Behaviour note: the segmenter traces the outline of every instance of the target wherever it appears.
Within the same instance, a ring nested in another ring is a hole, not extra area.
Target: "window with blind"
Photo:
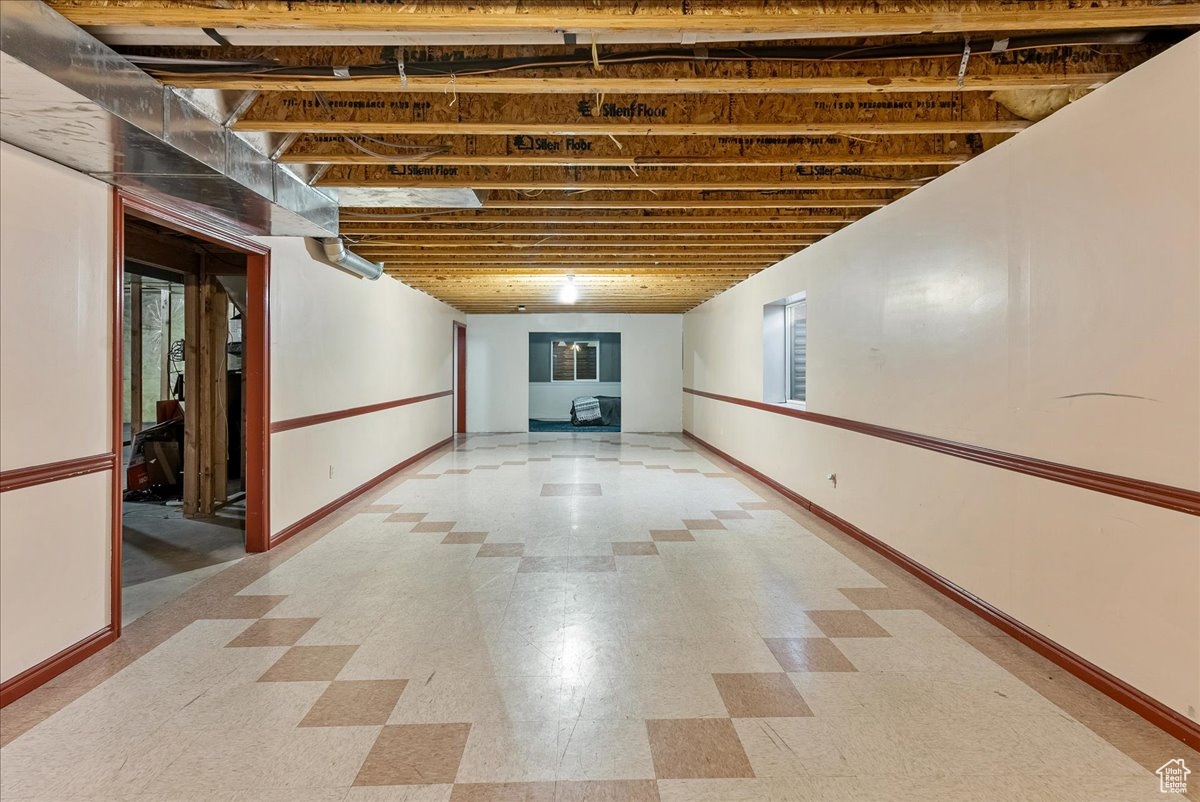
[[[806,402],[807,325],[806,310],[806,299],[785,306],[786,397],[788,402],[802,404]]]
[[[556,341],[551,343],[551,382],[599,382],[599,341]]]

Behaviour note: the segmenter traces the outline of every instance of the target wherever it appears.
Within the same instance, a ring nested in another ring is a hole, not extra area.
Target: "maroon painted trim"
[[[272,422],[270,426],[270,433],[277,433],[376,412],[452,395],[452,389],[439,392],[418,396],[312,415]]]
[[[0,684],[0,707],[6,706],[71,668],[117,639],[117,633],[113,627],[109,625],[45,660],[5,681]]]
[[[319,521],[347,503],[378,485],[392,476],[439,449],[453,442],[453,437],[444,439],[386,470],[380,474],[321,507],[292,524],[271,537],[270,546],[274,547]]]
[[[114,470],[116,465],[116,454],[111,452],[91,456],[60,461],[0,472],[0,493],[104,471]]]
[[[685,388],[683,393],[804,420],[925,449],[1000,468],[1184,513],[1200,516],[1200,491],[1166,485],[1000,451],[973,445],[804,410],[789,406],[755,401]]]
[[[456,350],[456,374],[455,385],[457,392],[454,414],[454,433],[466,434],[467,428],[467,328],[465,324],[456,321],[453,323],[454,339],[453,346]]]
[[[775,480],[685,430],[682,435],[770,487],[782,496],[826,521],[844,533],[880,554],[928,585],[1036,652],[1194,749],[1200,747],[1200,725],[1026,625],[825,508],[814,503]]]
[[[122,427],[122,366],[120,349],[123,341],[123,308],[124,222],[126,215],[131,215],[212,243],[229,247],[245,254],[247,275],[247,313],[243,333],[243,367],[246,377],[246,517],[245,540],[247,553],[265,552],[270,546],[269,496],[270,446],[269,430],[270,386],[270,248],[261,243],[232,232],[221,224],[173,206],[171,202],[139,196],[120,189],[115,191],[114,230],[115,297],[114,302],[114,436],[120,438]],[[114,551],[117,555],[114,574],[117,578],[115,596],[119,605],[120,484],[116,482],[114,519],[117,527]],[[121,454],[121,446],[118,438],[115,452]]]

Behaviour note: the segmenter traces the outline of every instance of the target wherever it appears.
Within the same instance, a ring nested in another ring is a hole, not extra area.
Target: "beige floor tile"
[[[387,504],[378,503],[366,505],[360,509],[360,513],[393,513],[400,509],[402,505],[394,504]]]
[[[386,724],[407,683],[407,680],[362,680],[358,681],[333,681],[309,711],[298,726],[365,726]]]
[[[785,672],[852,672],[856,670],[853,665],[829,638],[765,638],[765,643],[774,655]]]
[[[747,778],[756,776],[730,719],[675,719],[671,720],[648,720],[646,724],[656,776],[661,779],[696,779]]]
[[[812,712],[785,673],[743,673],[739,674],[714,674],[713,679],[730,715],[736,718],[756,717],[763,718],[798,716],[811,716]]]
[[[359,647],[352,646],[295,646],[290,649],[260,677],[259,682],[294,682],[334,680]]]
[[[454,786],[449,783],[402,786],[360,786],[350,788],[344,798],[344,802],[449,802]]]
[[[559,757],[557,776],[559,780],[588,780],[653,779],[655,775],[650,753],[646,728],[641,720],[592,720],[576,718],[559,721],[557,749]]]
[[[292,646],[317,622],[317,618],[264,618],[256,621],[241,634],[226,646],[232,647]]]
[[[184,753],[158,773],[144,789],[148,792],[164,794],[180,788],[187,788],[247,791],[255,789],[320,789],[350,786],[360,765],[378,734],[380,727],[340,727],[336,728],[258,729],[217,729],[201,731]]]
[[[524,543],[488,543],[484,542],[475,556],[480,557],[519,557],[523,556],[524,548]]]
[[[540,496],[544,497],[563,496],[602,496],[601,485],[597,483],[562,483],[556,484],[550,483],[542,485]]]
[[[770,790],[766,781],[761,779],[733,779],[705,780],[701,779],[673,780],[662,779],[657,782],[660,802],[767,802],[770,798]]]
[[[451,783],[457,774],[471,728],[467,723],[412,725],[390,725],[383,727],[354,780],[354,786],[405,785]]]
[[[653,542],[638,541],[636,542],[615,542],[611,543],[612,554],[616,556],[647,556],[659,554],[657,547]]]
[[[457,782],[478,783],[552,781],[557,778],[559,761],[558,744],[558,723],[539,721],[527,722],[509,721],[505,722],[484,722],[473,725],[458,773]]]
[[[889,637],[889,633],[865,612],[850,610],[811,610],[806,613],[826,636],[832,638]]]

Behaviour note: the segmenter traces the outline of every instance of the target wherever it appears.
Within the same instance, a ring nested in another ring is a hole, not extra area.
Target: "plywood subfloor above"
[[[48,0],[49,5],[118,49],[163,83],[222,101],[230,128],[271,142],[275,157],[315,184],[341,193],[341,233],[356,253],[384,264],[387,273],[466,312],[554,311],[683,312],[922,188],[1161,52],[1200,27],[1200,0],[822,0],[603,0],[493,2],[358,0],[299,2],[264,0]],[[570,275],[579,297],[572,306],[559,300]]]

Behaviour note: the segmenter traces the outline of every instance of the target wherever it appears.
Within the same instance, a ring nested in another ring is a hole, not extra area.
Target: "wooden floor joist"
[[[1031,125],[1030,121],[1015,119],[957,119],[918,121],[797,121],[778,123],[690,123],[654,124],[519,122],[480,122],[472,123],[408,122],[388,120],[311,120],[254,119],[240,121],[234,126],[239,131],[282,133],[328,132],[354,134],[411,134],[428,135],[447,130],[451,134],[550,136],[676,136],[681,137],[831,135],[871,136],[991,133],[1018,133]]]
[[[396,0],[46,0],[51,6],[114,46],[155,78],[240,112],[221,116],[236,130],[265,136],[275,157],[313,185],[341,189],[340,233],[358,255],[385,263],[386,273],[465,312],[566,311],[683,312],[929,183],[1171,46],[1200,24],[1200,0],[646,0],[429,0],[425,3]],[[559,304],[558,293],[567,274],[577,274],[578,304]],[[408,207],[397,203],[469,203],[462,207]]]
[[[859,167],[948,166],[960,164],[983,150],[981,140],[957,135],[896,135],[868,140],[858,137],[832,136],[747,137],[725,136],[697,139],[646,136],[623,140],[605,137],[557,137],[445,135],[386,135],[370,137],[327,133],[299,136],[280,159],[286,163],[389,165],[416,164],[422,167],[593,168],[689,167],[715,169],[734,167],[793,167],[797,176],[829,174],[829,168]]]
[[[511,37],[575,34],[580,40],[623,38],[635,41],[679,41],[681,34],[716,39],[810,36],[903,35],[918,32],[959,33],[975,31],[1046,31],[1200,24],[1200,11],[1193,3],[1128,0],[1082,4],[1068,0],[1029,0],[1016,4],[1004,0],[896,2],[863,3],[856,0],[830,0],[818,4],[767,0],[760,2],[693,0],[685,5],[667,0],[643,0],[632,9],[624,3],[558,2],[535,0],[481,4],[465,0],[415,3],[297,3],[284,0],[224,0],[219,4],[181,3],[176,0],[48,0],[51,6],[80,26],[152,26],[182,28],[229,28],[505,35]]]

